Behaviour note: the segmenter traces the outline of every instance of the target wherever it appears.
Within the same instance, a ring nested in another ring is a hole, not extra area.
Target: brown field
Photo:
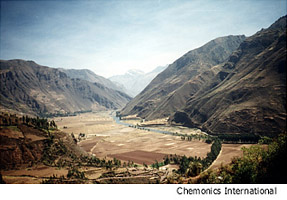
[[[145,163],[149,165],[155,162],[155,160],[159,160],[160,161],[164,159],[165,154],[152,152],[136,150],[137,151],[134,151],[118,154],[109,155],[109,157],[114,157],[120,160],[130,161],[131,160],[135,162],[136,163]]]
[[[63,131],[68,133],[72,133],[73,132],[76,136],[80,133],[84,133],[88,135],[89,137],[92,136],[97,135],[95,134],[115,129],[117,129],[117,125],[113,120],[109,114],[111,112],[105,112],[91,113],[81,114],[76,116],[66,117],[61,117],[55,118],[55,121],[58,126],[59,129]],[[67,128],[65,129],[62,127],[66,126]]]
[[[210,169],[215,169],[220,167],[222,163],[223,164],[227,164],[231,162],[233,157],[240,157],[243,155],[243,151],[241,150],[243,147],[247,147],[247,148],[255,144],[222,144],[222,149],[219,155],[212,165],[211,164]]]
[[[115,157],[124,161],[128,161],[129,160],[139,164],[147,163],[148,164],[154,162],[158,159],[159,163],[165,155],[173,154],[191,156],[205,157],[210,150],[211,145],[199,140],[191,141],[182,141],[179,136],[167,135],[144,130],[141,130],[117,124],[109,114],[109,112],[101,112],[97,113],[90,113],[82,114],[78,116],[55,118],[55,120],[61,130],[70,133],[74,133],[76,137],[80,133],[84,133],[87,135],[87,139],[78,143],[84,150],[93,154],[100,158],[106,158],[110,159]],[[190,130],[184,129],[185,133],[193,134],[199,132],[194,129]],[[182,128],[175,129],[177,128],[171,127],[178,132],[181,132]],[[65,125],[67,128],[63,128]]]
[[[0,127],[0,136],[6,137],[14,139],[19,139],[19,138],[23,139],[24,137],[24,136],[17,127],[13,128],[15,127],[11,128],[6,128],[6,127],[4,128]]]
[[[51,176],[55,175],[59,177],[59,176],[66,175],[68,171],[67,169],[58,169],[54,167],[50,167],[42,165],[41,165],[31,168],[21,169],[15,170],[1,171],[3,178],[7,184],[24,184],[22,183],[28,184],[36,184],[41,183],[41,181]]]

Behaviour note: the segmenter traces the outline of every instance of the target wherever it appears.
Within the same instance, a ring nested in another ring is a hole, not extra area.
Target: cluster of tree
[[[128,127],[135,128],[141,130],[151,131],[149,130],[151,129],[143,127],[138,124],[135,125],[129,124]]]
[[[79,114],[92,112],[92,110],[86,110],[84,111],[78,111],[74,112],[70,113],[72,112],[63,113],[57,112],[59,113],[49,113],[41,114],[40,116],[44,118],[47,118],[60,117],[77,116],[75,115]]]
[[[54,174],[47,179],[44,180],[40,183],[45,184],[62,184],[75,183],[73,184],[85,183],[85,179],[86,181],[87,179],[84,172],[80,171],[79,170],[77,167],[73,167],[73,165],[68,171],[67,175],[66,176],[62,175],[58,177],[58,176]]]
[[[176,133],[176,135],[181,136],[181,140],[185,140],[189,141],[196,140],[202,140],[209,144],[211,144],[214,140],[216,138],[208,135],[194,134],[189,135],[185,134],[180,134]]]
[[[11,114],[5,113],[2,112],[0,115],[0,125],[7,126],[11,126],[20,124],[19,123],[19,119],[15,114]]]
[[[77,167],[72,167],[72,168],[68,170],[67,178],[83,179],[86,179],[85,174],[84,172],[80,171],[79,170]]]
[[[36,128],[48,130],[51,129],[55,129],[53,130],[57,129],[57,126],[54,120],[52,120],[49,122],[47,118],[38,118],[40,117],[32,118],[27,116],[25,117],[23,116],[22,118],[24,123],[25,120],[25,123],[23,124],[32,125],[36,127]]]
[[[166,165],[171,163],[180,165],[179,166],[179,168],[177,172],[182,175],[184,175],[188,177],[196,176],[209,167],[212,163],[217,157],[221,150],[221,141],[217,139],[216,138],[212,144],[211,149],[211,150],[203,160],[199,157],[195,156],[196,157],[190,156],[190,157],[174,155],[166,156],[163,163]]]
[[[274,140],[272,138],[265,136],[261,137],[261,139],[257,142],[260,144],[269,144]]]
[[[108,160],[104,162],[106,169],[112,170],[113,168],[117,168],[121,166],[121,161],[116,159],[115,157],[113,160]]]
[[[57,158],[65,156],[67,157],[71,157],[73,159],[77,158],[76,157],[72,152],[68,150],[66,146],[63,142],[63,141],[59,139],[55,140],[53,136],[52,136],[47,140],[45,141],[45,145],[41,160],[45,165],[52,166],[62,167],[66,165],[70,162],[67,162],[62,160]],[[57,162],[55,161],[58,160]]]
[[[155,163],[154,163],[150,166],[155,169],[159,169],[161,167],[165,165],[165,162],[158,162],[156,159]]]
[[[45,118],[38,118],[40,117],[35,118],[31,118],[27,116],[25,116],[27,117],[23,116],[23,121],[25,121],[25,124],[30,125],[31,125],[31,124],[37,128],[42,129],[48,130],[50,125],[47,119]],[[50,124],[54,126],[55,122],[54,121]]]
[[[67,180],[65,176],[63,175],[59,177],[57,175],[53,174],[53,175],[48,178],[49,179],[42,180],[41,184],[58,184],[69,183],[65,180]]]
[[[42,129],[48,130],[49,129],[57,129],[57,126],[54,120],[53,120],[49,122],[47,118],[43,118],[35,117],[37,118],[31,117],[28,116],[28,115],[20,117],[15,116],[17,115],[9,114],[4,114],[0,116],[1,120],[1,122],[0,124],[6,126],[12,126],[10,125],[16,126],[22,124],[31,125],[37,128]]]
[[[249,134],[222,134],[218,135],[218,138],[222,140],[222,142],[227,143],[249,143],[254,144],[258,143],[261,137],[259,135]]]
[[[86,138],[86,134],[84,133],[80,133],[78,136],[78,141],[84,140]]]
[[[98,158],[95,156],[83,156],[83,154],[80,158],[82,165],[89,166],[100,167],[104,167],[111,170],[114,168],[118,168],[122,166],[121,161],[115,158],[112,160],[107,160],[103,158],[103,159]]]
[[[234,158],[229,165],[222,166],[216,171],[209,171],[202,175],[198,181],[198,183],[235,183],[239,184],[243,183],[248,184],[255,183],[259,184],[264,183],[286,183],[287,175],[286,166],[284,165],[287,152],[287,136],[286,132],[283,134],[279,135],[279,137],[269,144],[267,148],[263,146],[257,145],[252,146],[249,148],[243,148],[243,157],[238,158]]]
[[[126,162],[123,163],[123,167],[137,167],[138,165],[134,163],[134,162],[129,160],[126,164]]]
[[[202,164],[204,169],[208,168],[217,157],[221,150],[222,144],[221,146],[221,141],[217,139],[218,140],[214,140],[213,144],[212,142],[211,150],[207,155],[207,157],[202,160]]]

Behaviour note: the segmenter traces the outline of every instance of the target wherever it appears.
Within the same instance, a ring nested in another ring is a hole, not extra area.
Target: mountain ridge
[[[170,124],[199,128],[211,134],[250,134],[272,136],[276,135],[286,130],[286,16],[279,19],[268,28],[260,30],[252,36],[245,38],[238,42],[238,46],[231,50],[225,60],[220,57],[228,45],[214,46],[224,39],[224,37],[218,38],[204,45],[205,48],[200,47],[187,53],[178,59],[165,70],[156,77],[144,90],[125,106],[121,113],[123,115],[136,115],[147,120],[151,120],[161,118],[169,118]],[[209,57],[204,60],[200,59],[203,58]],[[221,61],[216,63],[217,59]]]
[[[209,88],[204,88],[200,91],[191,99],[187,102],[183,109],[171,117],[170,121],[176,123],[199,127],[212,134],[221,133],[235,134],[240,133],[249,133],[272,136],[286,130],[286,16],[278,20],[268,28],[264,29],[249,37],[240,45],[239,49],[232,54],[221,70],[213,80],[214,86]]]
[[[148,119],[153,119],[163,117],[167,117],[180,108],[180,104],[184,103],[191,95],[188,90],[182,90],[181,95],[173,95],[180,87],[191,88],[195,91],[200,87],[195,84],[189,84],[192,78],[199,76],[203,72],[225,61],[228,57],[239,45],[245,38],[244,34],[239,36],[229,36],[217,38],[207,43],[201,47],[188,52],[168,66],[164,71],[157,75],[147,87],[129,103],[126,106],[121,112],[123,115],[136,114],[140,117]],[[177,102],[169,104],[175,97]]]
[[[105,109],[118,109],[122,107],[130,100],[129,96],[121,92],[106,87],[99,83],[93,83],[79,79],[71,79],[63,72],[57,69],[39,65],[32,61],[26,61],[18,59],[12,60],[0,60],[1,92],[1,108],[9,109],[31,114],[41,115],[46,114],[67,113],[71,113],[83,111]]]
[[[133,97],[140,93],[150,82],[157,75],[167,67],[165,66],[159,66],[157,67],[151,71],[146,73],[140,70],[136,69],[134,69],[128,70],[125,74],[121,75],[116,75],[109,78],[112,82],[113,82],[118,86],[124,88],[123,90],[128,94]]]
[[[65,73],[71,78],[77,78],[88,81],[93,83],[96,82],[101,84],[105,86],[114,90],[117,90],[125,93],[124,88],[120,87],[112,82],[112,81],[94,73],[94,72],[88,69],[69,69],[59,68],[59,70]]]

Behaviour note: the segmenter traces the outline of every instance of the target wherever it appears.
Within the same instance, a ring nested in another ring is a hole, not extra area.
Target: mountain
[[[97,82],[93,83],[79,79],[71,79],[63,72],[57,69],[39,65],[32,61],[16,60],[1,60],[0,62],[1,100],[1,109],[6,109],[15,110],[20,112],[41,115],[41,114],[58,113],[69,113],[92,110],[105,109],[118,109],[122,107],[130,100],[129,96],[119,91],[108,88]]]
[[[118,86],[108,79],[105,78],[96,74],[90,70],[86,69],[67,69],[59,68],[59,70],[63,72],[69,76],[71,78],[77,79],[75,78],[77,78],[88,81],[93,83],[96,82],[108,88],[110,88],[114,90],[117,90],[125,93],[124,88]]]
[[[164,71],[157,75],[145,89],[131,101],[127,105],[120,113],[124,115],[129,115],[136,114],[140,117],[145,118],[149,120],[159,118],[168,117],[183,106],[189,98],[199,90],[202,85],[203,85],[217,73],[221,66],[226,61],[233,51],[237,49],[241,43],[245,38],[245,36],[242,35],[238,36],[231,36],[221,37],[211,41],[199,48],[188,52],[169,66]]]
[[[286,130],[286,16],[281,18],[273,24],[267,29],[263,29],[252,36],[247,38],[231,56],[214,78],[189,99],[183,108],[172,116],[170,120],[174,123],[194,127],[199,127],[208,132],[213,134],[226,133],[230,134],[245,133],[250,133],[271,136],[276,135]]]
[[[159,66],[150,72],[146,73],[140,70],[133,69],[128,71],[128,72],[123,75],[118,75],[110,77],[109,80],[113,81],[118,87],[122,87],[125,88],[126,93],[133,97],[140,93],[153,79],[155,77],[167,67],[165,66]]]

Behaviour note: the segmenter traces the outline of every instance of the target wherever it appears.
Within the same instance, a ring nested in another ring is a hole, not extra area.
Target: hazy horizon
[[[262,28],[266,28],[276,21],[279,17],[286,15],[286,1],[282,0],[248,1],[235,1],[229,0],[215,1],[157,1],[146,1],[142,2],[136,1],[1,1],[0,59],[14,59],[33,60],[39,64],[58,68],[89,69],[101,76],[108,77],[124,73],[130,69],[136,69],[148,72],[159,66],[170,64],[185,53],[202,45],[215,38],[230,35],[244,35],[249,36],[254,34]]]

